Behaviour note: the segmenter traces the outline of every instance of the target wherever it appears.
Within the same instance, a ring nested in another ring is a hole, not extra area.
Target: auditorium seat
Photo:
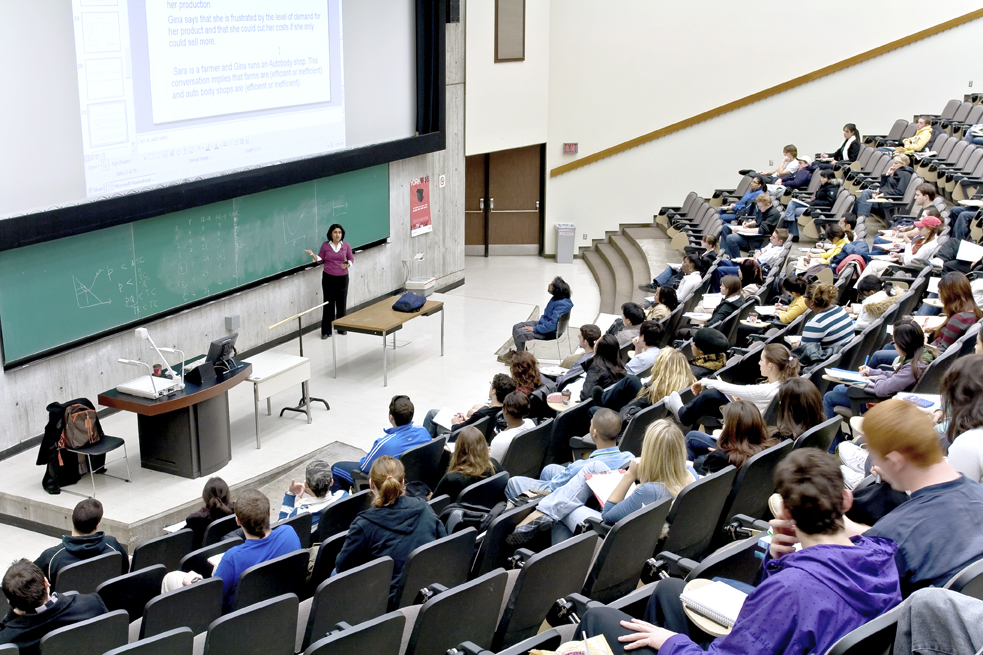
[[[141,640],[170,631],[177,628],[188,627],[196,634],[203,633],[208,627],[210,623],[222,615],[223,591],[223,581],[218,578],[210,578],[198,582],[152,598],[146,605],[139,625],[132,626]]]
[[[294,530],[298,537],[302,548],[309,549],[312,544],[311,528],[312,530],[313,517],[310,512],[299,512],[298,514],[281,520],[271,525],[271,529],[285,525]]]
[[[309,551],[301,549],[249,567],[239,577],[232,606],[233,611],[241,609],[273,597],[289,594],[300,595],[307,578],[308,565],[310,558]]]
[[[889,611],[854,630],[841,638],[826,651],[826,655],[890,655],[893,651],[894,642],[897,631],[897,622],[901,611],[897,607]]]
[[[159,564],[163,565],[168,571],[177,570],[180,566],[181,559],[193,549],[193,532],[189,529],[182,529],[174,533],[150,539],[141,543],[134,549],[131,564],[132,571]]]
[[[511,509],[507,509],[492,521],[482,538],[471,566],[470,579],[474,579],[495,569],[507,566],[507,560],[516,552],[516,546],[509,545],[506,541],[506,537],[512,533],[517,525],[536,509],[539,499]]]
[[[243,539],[236,537],[232,537],[191,552],[182,558],[179,565],[179,569],[187,572],[194,571],[206,578],[212,577],[213,567],[208,558],[218,554],[223,553],[237,545],[244,543]]]
[[[334,567],[337,556],[343,547],[348,534],[348,530],[334,534],[326,539],[318,550],[314,565],[310,576],[308,590],[304,597],[312,595],[313,591],[324,581],[328,579]]]
[[[59,570],[52,585],[53,590],[57,592],[76,591],[81,594],[95,593],[98,586],[103,582],[112,578],[119,576],[123,565],[123,555],[118,552],[111,552],[74,563]]]
[[[103,600],[109,610],[127,610],[130,622],[136,621],[142,617],[145,605],[153,598],[161,594],[161,585],[167,570],[163,565],[158,564],[107,580],[97,586],[96,592]]]
[[[509,444],[501,464],[507,477],[521,476],[538,478],[543,466],[543,459],[557,419],[547,419],[531,429],[516,436]],[[464,502],[460,500],[456,502]]]
[[[499,502],[505,500],[505,487],[510,476],[507,470],[467,486],[459,495],[456,503],[482,506],[490,509]],[[523,434],[511,443],[509,449],[513,448],[518,440],[522,438]]]
[[[126,644],[129,624],[127,612],[123,610],[117,610],[97,617],[85,620],[52,631],[40,639],[40,651],[42,655],[103,655],[105,652]]]
[[[230,515],[213,521],[206,527],[202,542],[202,547],[207,547],[222,541],[229,533],[234,531],[239,527],[236,521],[235,514]]]
[[[105,655],[193,655],[194,636],[190,628],[177,628],[144,640],[140,640],[107,652]]]
[[[340,630],[313,643],[304,651],[304,655],[347,655],[367,653],[374,655],[400,655],[401,641],[405,629],[406,617],[399,612],[392,612],[353,626],[345,626]]]
[[[253,653],[268,655],[295,655],[293,650],[298,612],[298,598],[292,594],[285,594],[232,612],[213,621],[205,634],[196,637],[196,644],[204,640],[204,655],[245,655]]]
[[[391,609],[399,609],[415,603],[419,593],[430,585],[439,584],[449,588],[467,581],[473,555],[477,532],[473,527],[459,532],[418,547],[411,552],[404,566],[391,603]]]
[[[347,531],[358,514],[366,510],[371,506],[372,494],[370,490],[366,489],[331,503],[323,509],[319,518],[317,535],[314,541],[321,543],[338,533]]]

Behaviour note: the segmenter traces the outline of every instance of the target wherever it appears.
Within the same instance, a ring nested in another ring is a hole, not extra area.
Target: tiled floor
[[[232,484],[248,481],[273,468],[303,458],[336,440],[366,450],[387,424],[387,406],[393,394],[409,394],[416,407],[418,421],[429,408],[445,406],[461,411],[485,399],[491,376],[507,369],[493,355],[509,336],[512,324],[526,319],[537,304],[542,308],[549,299],[546,288],[555,275],[562,275],[572,286],[574,304],[571,327],[592,321],[598,313],[599,299],[594,279],[581,259],[565,265],[536,257],[466,258],[466,285],[435,297],[445,301],[445,357],[440,357],[439,316],[414,319],[396,334],[396,351],[389,350],[389,384],[384,389],[379,338],[352,334],[338,338],[338,379],[332,377],[331,340],[305,339],[305,352],[312,360],[311,393],[329,400],[331,411],[315,406],[313,423],[308,425],[302,415],[277,416],[280,408],[296,403],[297,394],[289,391],[273,397],[273,416],[259,415],[264,448],[255,449],[252,389],[247,382],[230,391],[234,460],[217,474]],[[136,417],[123,411],[103,421],[107,433],[123,437],[127,443],[133,483],[97,476],[97,496],[105,505],[107,518],[125,523],[138,522],[200,498],[203,480],[186,480],[140,468]],[[20,504],[29,515],[43,505],[49,514],[59,514],[66,520],[79,497],[66,493],[50,497],[40,487],[41,468],[35,467],[33,451],[0,462],[0,501]],[[24,556],[33,557],[54,540],[0,524],[0,563]],[[277,347],[278,351],[296,353],[296,341]],[[113,473],[123,473],[123,462],[109,466]],[[87,493],[88,479],[72,488]]]

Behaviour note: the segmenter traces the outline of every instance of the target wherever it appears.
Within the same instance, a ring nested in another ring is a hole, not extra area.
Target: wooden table
[[[191,479],[207,475],[225,466],[231,459],[231,428],[229,412],[228,391],[251,375],[252,365],[236,361],[236,367],[230,371],[218,374],[216,381],[199,384],[187,381],[184,389],[158,399],[149,399],[124,393],[111,389],[98,395],[98,404],[137,413],[141,461],[142,467]]]
[[[243,361],[253,366],[252,373],[247,379],[254,385],[254,412],[257,449],[261,448],[261,442],[259,422],[259,400],[267,399],[267,414],[272,414],[270,397],[299,383],[302,386],[308,425],[312,422],[309,398],[308,381],[311,376],[310,358],[269,351],[267,351]]]
[[[431,316],[439,311],[441,318],[441,356],[444,356],[444,314],[442,301],[427,300],[420,312],[409,313],[394,311],[392,306],[398,298],[390,297],[332,322],[336,335],[332,340],[332,348],[334,371],[333,377],[337,379],[337,356],[336,352],[337,330],[346,330],[350,332],[373,335],[382,337],[384,386],[388,386],[387,371],[387,336],[393,333],[393,347],[395,351],[395,332],[401,329],[405,323],[419,316]]]

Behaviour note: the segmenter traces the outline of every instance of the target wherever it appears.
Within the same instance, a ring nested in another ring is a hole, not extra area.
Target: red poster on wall
[[[432,225],[430,209],[429,176],[424,177],[412,180],[410,184],[411,202],[411,214],[410,218],[411,230],[411,236],[415,237],[432,231]]]

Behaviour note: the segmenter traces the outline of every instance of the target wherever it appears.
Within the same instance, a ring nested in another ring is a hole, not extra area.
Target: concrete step
[[[630,286],[631,300],[642,305],[646,294],[636,287],[640,284],[647,284],[652,278],[647,257],[644,251],[633,241],[626,236],[618,234],[611,237],[611,244],[621,255],[628,266],[631,275]]]
[[[615,290],[614,301],[615,313],[620,313],[621,304],[631,301],[632,297],[633,278],[631,269],[622,255],[611,243],[605,242],[597,245],[597,251],[605,261],[614,274],[615,282]]]
[[[626,227],[623,231],[624,235],[631,240],[636,241],[642,239],[667,239],[666,233],[657,227],[653,226],[647,226],[645,227]]]
[[[614,274],[603,258],[595,250],[586,250],[581,253],[584,260],[596,280],[600,297],[599,312],[604,313],[614,313],[615,302],[615,291],[616,287]]]

